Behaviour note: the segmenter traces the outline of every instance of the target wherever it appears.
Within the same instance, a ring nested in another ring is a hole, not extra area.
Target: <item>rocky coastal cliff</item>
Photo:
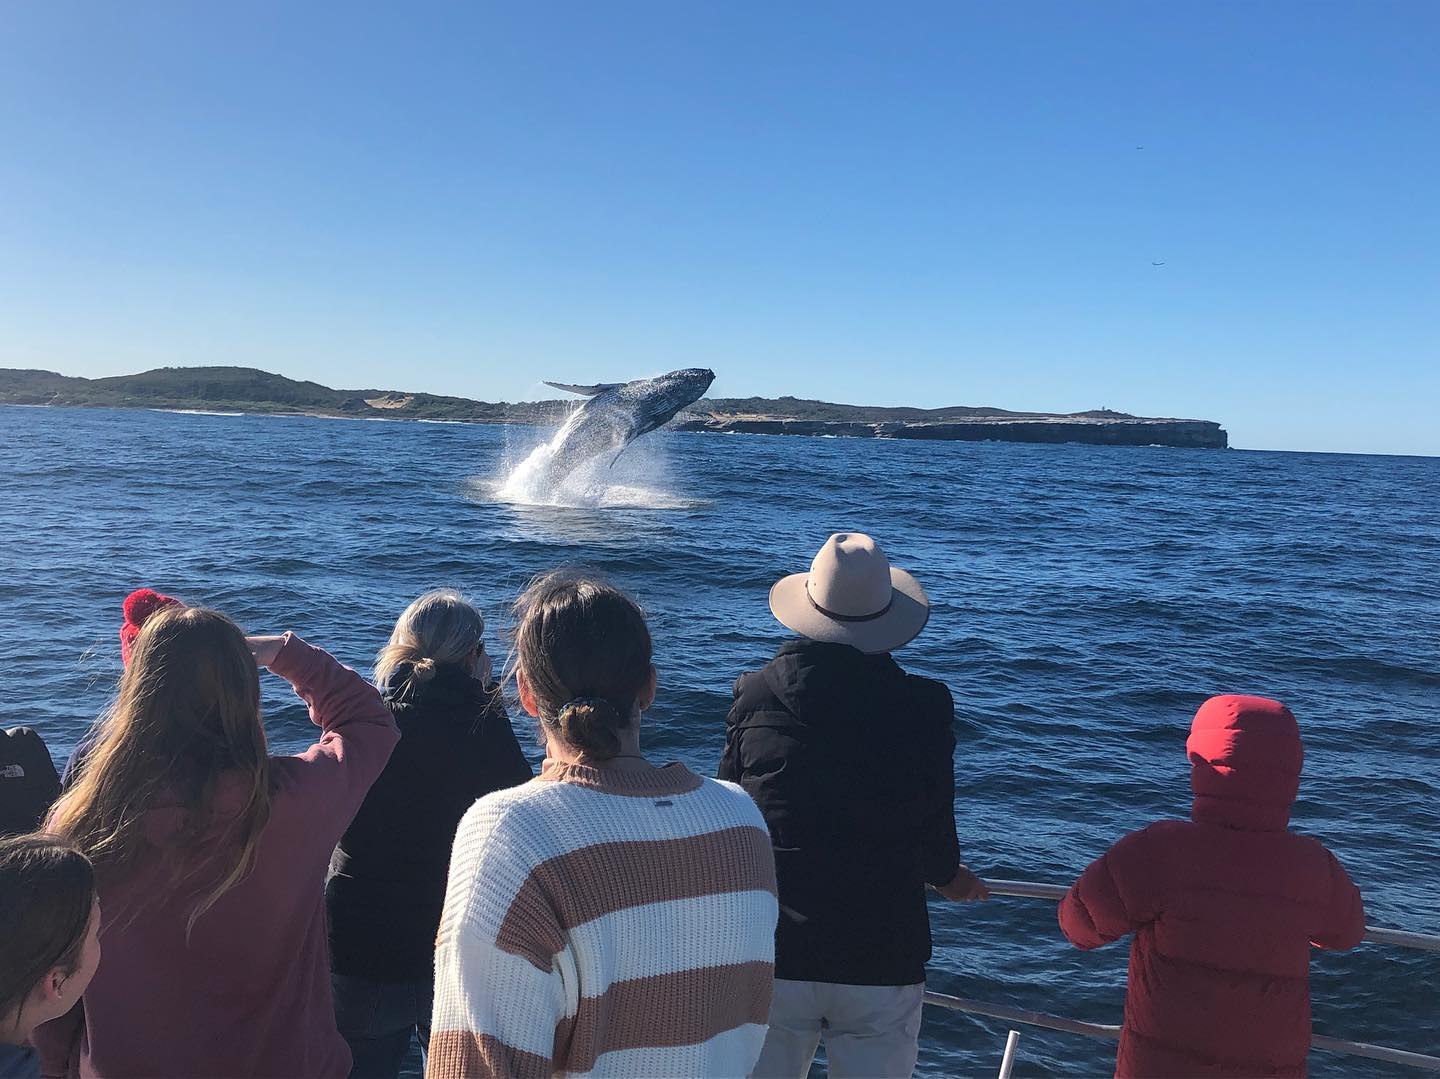
[[[0,369],[0,403],[57,407],[112,407],[307,415],[400,420],[439,420],[478,423],[557,424],[577,404],[575,400],[506,403],[382,389],[339,390],[254,369],[233,367],[161,368],[133,375],[88,379],[35,370]],[[742,433],[901,439],[1170,446],[1192,448],[1226,448],[1228,440],[1225,430],[1214,421],[1142,417],[1106,410],[1066,414],[1022,412],[971,406],[932,408],[860,406],[784,397],[699,400],[668,426],[674,430],[708,433]]]
[[[1099,419],[1075,416],[1037,419],[980,417],[956,422],[896,422],[810,421],[786,419],[741,419],[716,416],[708,419],[689,419],[673,425],[681,431],[953,441],[1002,441],[1036,443],[1073,443],[1134,446],[1155,445],[1189,448],[1228,448],[1228,434],[1219,423],[1212,421],[1132,417]]]

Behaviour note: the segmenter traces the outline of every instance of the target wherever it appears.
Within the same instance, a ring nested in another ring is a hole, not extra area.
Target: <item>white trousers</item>
[[[824,1040],[829,1074],[836,1079],[908,1079],[917,1062],[924,984],[901,986],[866,986],[776,979],[769,1019],[769,1028],[759,1060],[752,1072],[753,1079],[805,1079],[820,1041]]]

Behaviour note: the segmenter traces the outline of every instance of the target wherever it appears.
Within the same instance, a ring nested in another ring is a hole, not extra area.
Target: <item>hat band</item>
[[[806,598],[816,611],[828,618],[843,622],[858,623],[872,621],[880,618],[887,614],[893,605],[895,592],[892,587],[891,598],[882,609],[873,613],[864,615],[847,615],[831,611],[817,603],[810,594],[807,584],[805,591]]]

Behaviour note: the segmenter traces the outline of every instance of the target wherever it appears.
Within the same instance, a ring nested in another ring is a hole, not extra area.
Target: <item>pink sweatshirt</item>
[[[187,897],[153,897],[167,877],[145,861],[120,878],[102,873],[98,885],[102,910],[101,965],[79,1008],[36,1031],[46,1076],[231,1076],[342,1077],[348,1074],[352,1057],[336,1028],[331,996],[323,886],[330,855],[399,740],[392,716],[373,687],[322,650],[289,634],[270,669],[290,681],[323,732],[318,742],[299,756],[272,757],[272,811],[259,841],[254,870],[198,920],[186,944]],[[146,819],[147,839],[162,848],[181,824],[181,810],[157,808]],[[242,791],[223,782],[217,793],[217,810],[238,810]]]

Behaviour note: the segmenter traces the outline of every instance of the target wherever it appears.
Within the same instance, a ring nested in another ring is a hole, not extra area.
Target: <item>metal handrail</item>
[[[1410,931],[1371,926],[1366,926],[1363,940],[1369,942],[1427,951],[1440,952],[1440,936]],[[1058,901],[1064,897],[1069,889],[1060,885],[1021,881],[999,880],[988,880],[984,882],[992,894],[1016,897],[1044,899]]]
[[[1061,1032],[1118,1041],[1121,1026],[1086,1022],[1049,1014],[927,991],[923,994],[925,1003],[948,1009]],[[1312,1035],[1311,1045],[1313,1049],[1368,1058],[1440,1072],[1440,1057],[1391,1047],[1343,1040],[1322,1035]],[[1365,941],[1430,951],[1440,951],[1440,937],[1428,934],[1366,926]],[[1068,889],[1058,885],[1020,881],[993,880],[984,882],[992,895],[1058,900],[1064,897]]]

